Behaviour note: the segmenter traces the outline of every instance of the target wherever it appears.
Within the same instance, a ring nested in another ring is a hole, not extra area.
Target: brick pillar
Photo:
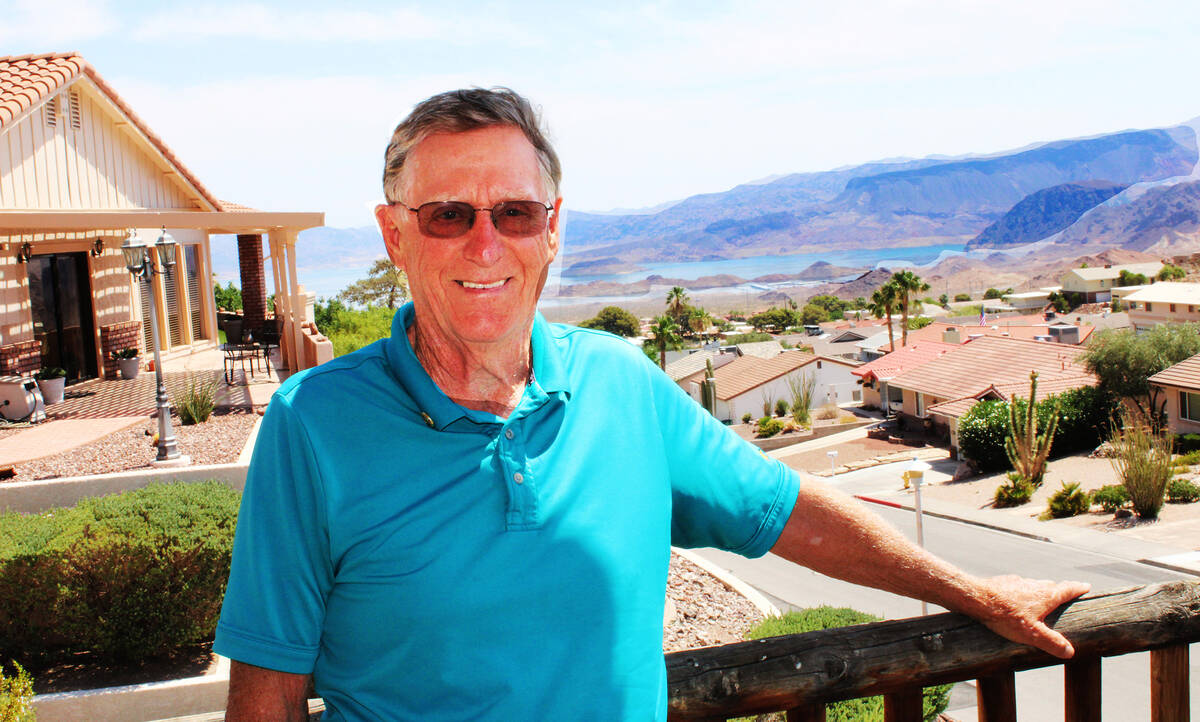
[[[118,379],[118,363],[110,357],[113,351],[122,350],[126,348],[138,348],[141,336],[141,321],[127,321],[101,327],[101,345],[104,362],[103,377],[107,379]]]
[[[257,330],[262,326],[266,311],[266,302],[263,245],[263,240],[260,234],[237,235],[244,320],[243,325],[244,331]]]
[[[8,375],[29,376],[41,368],[41,342],[36,340],[31,340],[0,346],[0,375]]]

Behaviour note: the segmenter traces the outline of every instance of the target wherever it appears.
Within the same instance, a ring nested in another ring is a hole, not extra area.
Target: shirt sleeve
[[[314,451],[301,423],[285,396],[275,395],[262,421],[249,468],[235,533],[231,572],[213,649],[226,657],[264,668],[299,674],[311,673],[319,649],[325,611],[325,601],[333,579],[322,485]]]
[[[672,487],[672,544],[685,548],[714,547],[752,557],[762,556],[774,545],[792,513],[800,486],[800,476],[784,464],[769,457],[716,419],[656,367],[648,372],[667,455]]]

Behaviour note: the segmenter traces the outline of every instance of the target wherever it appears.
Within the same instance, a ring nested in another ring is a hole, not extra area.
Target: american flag
[[[986,326],[986,315],[983,307],[981,304],[981,308],[979,320],[979,326]]]

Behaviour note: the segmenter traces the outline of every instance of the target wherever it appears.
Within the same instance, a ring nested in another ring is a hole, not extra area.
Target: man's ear
[[[553,261],[557,254],[561,249],[561,239],[562,231],[565,227],[565,223],[562,216],[563,210],[563,197],[558,197],[553,204],[554,209],[549,221],[548,230],[550,249],[550,260]]]
[[[394,265],[403,270],[403,243],[401,237],[401,232],[393,216],[394,208],[387,204],[380,204],[375,207],[375,216],[380,229],[388,256]]]

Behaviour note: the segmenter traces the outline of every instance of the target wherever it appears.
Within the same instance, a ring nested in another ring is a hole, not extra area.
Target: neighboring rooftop
[[[736,344],[736,347],[742,356],[755,356],[761,358],[768,359],[783,353],[784,349],[778,340],[755,342]]]
[[[1182,361],[1149,377],[1151,383],[1166,385],[1193,390],[1200,391],[1200,353]]]
[[[768,359],[752,356],[741,357],[715,370],[714,374],[718,399],[726,401],[811,363],[819,358],[815,355],[795,350],[788,350]],[[702,373],[698,372],[686,378],[689,381],[698,381]]]
[[[665,371],[674,382],[706,369],[706,361],[711,359],[715,369],[734,360],[738,357],[734,352],[723,353],[711,350],[700,350],[667,364]]]
[[[958,344],[949,344],[938,341],[924,340],[905,347],[900,347],[896,350],[855,369],[851,373],[866,380],[877,379],[886,381],[904,372],[915,368],[948,352],[960,348]]]
[[[1117,279],[1122,270],[1127,271],[1132,274],[1140,274],[1152,277],[1160,272],[1164,266],[1160,261],[1148,262],[1071,269],[1069,272],[1084,280]]]
[[[1148,285],[1124,297],[1127,302],[1143,302],[1172,303],[1194,305],[1200,305],[1200,283],[1164,281]]]

